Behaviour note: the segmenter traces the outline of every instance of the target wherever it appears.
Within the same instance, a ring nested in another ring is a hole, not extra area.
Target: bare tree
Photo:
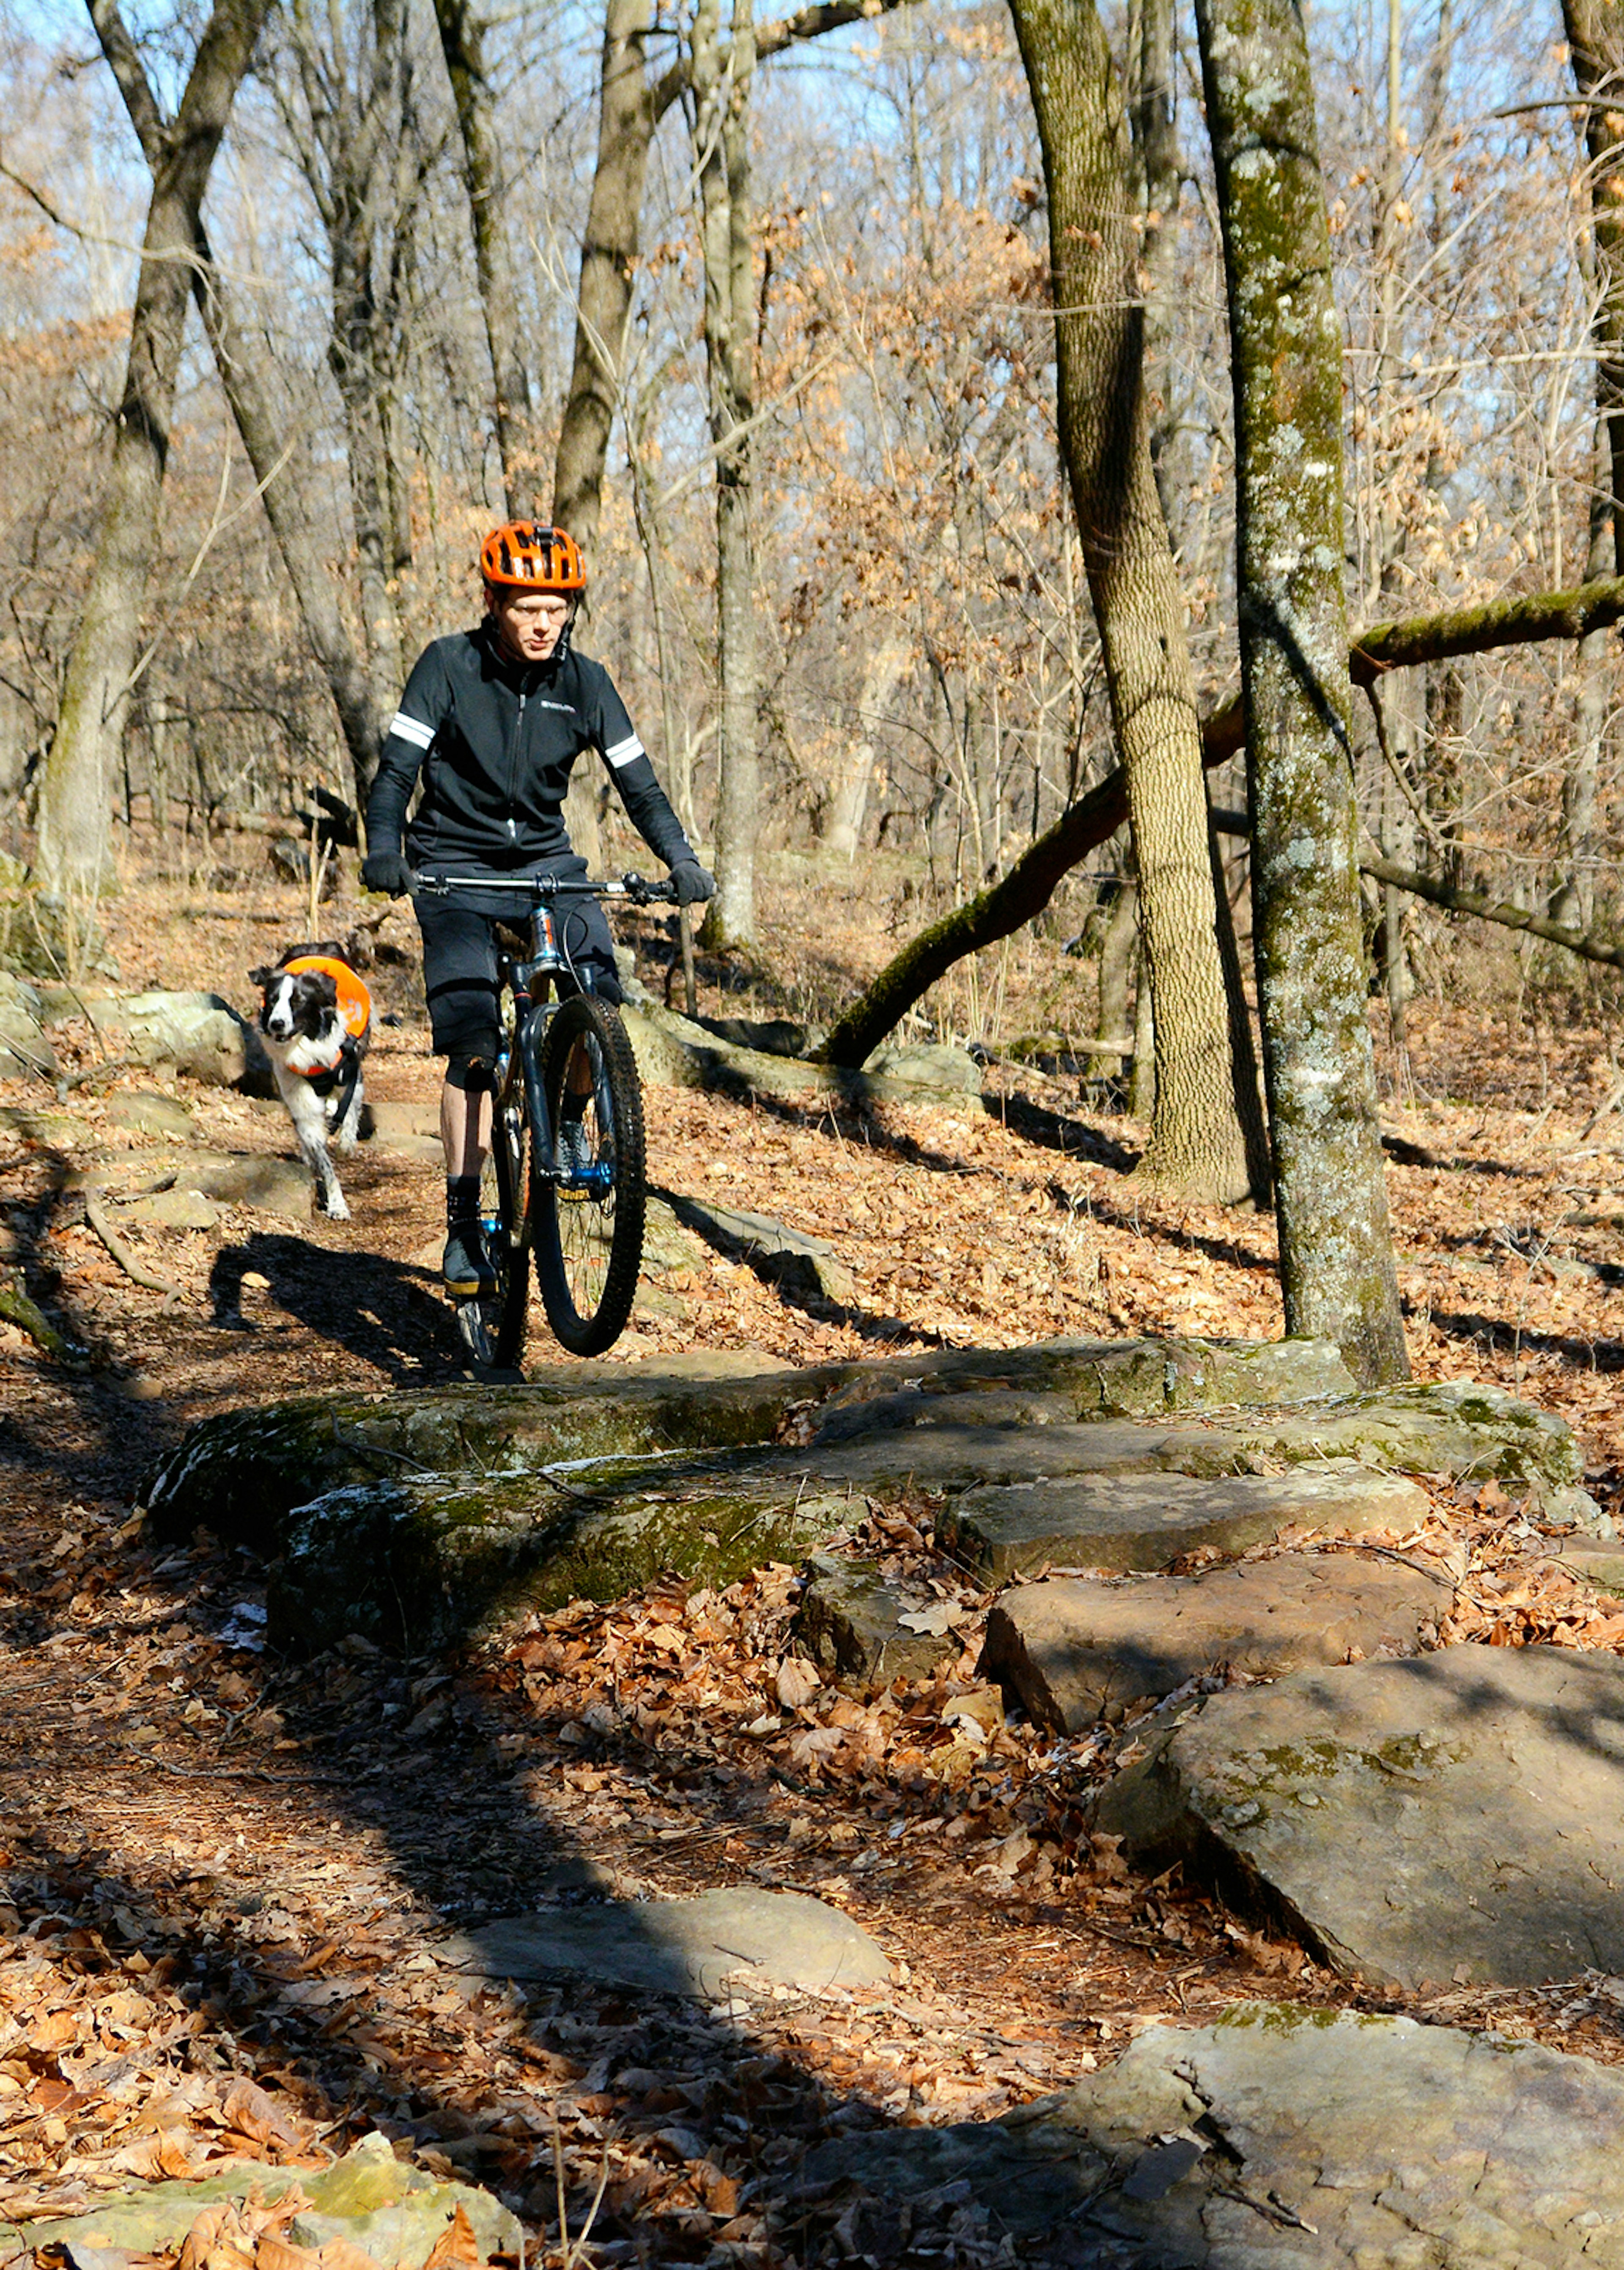
[[[755,944],[755,851],[760,826],[760,775],[753,515],[754,367],[757,323],[749,161],[750,97],[756,61],[753,0],[732,0],[730,25],[724,39],[718,0],[698,0],[691,33],[691,129],[699,190],[708,416],[715,453],[717,560],[716,602],[720,736],[716,838],[717,891],[706,913],[701,938],[712,948]]]
[[[1036,115],[1049,189],[1061,438],[1101,638],[1133,828],[1156,1047],[1154,1116],[1142,1168],[1147,1178],[1209,1198],[1230,1202],[1249,1194],[1252,1177],[1235,1104],[1228,1012],[1219,953],[1195,685],[1165,518],[1156,491],[1143,370],[1144,307],[1135,288],[1136,235],[1130,220],[1130,151],[1123,96],[1100,20],[1088,1],[1011,0]]]
[[[1239,607],[1253,838],[1255,938],[1287,1331],[1335,1339],[1358,1378],[1372,1383],[1408,1376],[1387,1206],[1359,914],[1344,588],[1341,330],[1332,292],[1331,247],[1305,29],[1294,0],[1198,0],[1198,26],[1224,249],[1235,421]]]
[[[365,800],[380,746],[377,714],[366,675],[339,608],[330,568],[330,545],[311,508],[315,482],[305,422],[285,414],[274,402],[264,378],[265,348],[247,330],[197,216],[191,283],[219,375],[297,600],[308,642],[330,688],[350,760],[358,801]],[[162,152],[164,122],[137,48],[112,0],[93,0],[93,9],[102,46],[145,154],[155,171]]]
[[[269,0],[217,0],[197,46],[174,118],[161,124],[104,510],[52,746],[41,772],[37,872],[51,888],[95,890],[102,879],[108,850],[111,797],[138,663],[141,618],[152,565],[203,197],[239,85],[248,68]]]
[[[516,519],[529,513],[535,482],[525,463],[531,391],[511,253],[501,210],[503,187],[495,100],[486,58],[486,23],[471,0],[435,0],[436,20],[459,124],[463,158],[462,172],[470,209],[472,241],[494,389],[494,425],[508,516]]]
[[[415,263],[417,210],[438,150],[419,129],[413,96],[411,51],[405,34],[404,0],[366,0],[354,12],[315,10],[308,0],[290,0],[281,18],[297,92],[284,71],[276,81],[283,115],[326,237],[331,314],[326,353],[343,409],[346,464],[356,553],[356,583],[374,703],[386,715],[398,695],[403,672],[399,581],[412,563],[412,533],[400,456],[400,399],[405,316]]]

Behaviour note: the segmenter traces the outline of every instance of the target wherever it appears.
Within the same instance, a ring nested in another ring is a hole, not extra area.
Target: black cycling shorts
[[[500,922],[525,931],[535,903],[528,895],[508,898],[494,892],[434,897],[419,894],[413,902],[422,937],[425,984],[435,1053],[445,1057],[495,1058],[501,1032],[495,925]],[[617,1004],[622,999],[610,931],[599,901],[584,897],[556,900],[552,905],[557,933],[570,960],[596,995]],[[585,862],[560,862],[552,872],[586,874]]]

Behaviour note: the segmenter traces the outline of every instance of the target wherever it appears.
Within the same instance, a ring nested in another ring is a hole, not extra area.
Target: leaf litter
[[[888,2224],[871,2201],[824,2207],[792,2195],[805,2146],[853,2128],[989,2117],[1072,2081],[1157,2017],[1194,2023],[1259,1993],[1488,2025],[1618,2062],[1624,2050],[1618,1981],[1410,1997],[1367,1994],[1319,1971],[1296,1944],[1167,1878],[1147,1882],[1085,1823],[1089,1796],[1164,1720],[1153,1712],[1066,1742],[1010,1720],[975,1673],[986,1598],[932,1550],[928,1500],[849,1540],[910,1590],[909,1627],[956,1645],[932,1678],[870,1692],[815,1675],[793,1638],[799,1572],[778,1567],[712,1594],[667,1583],[609,1607],[576,1604],[456,1660],[397,1662],[356,1643],[295,1666],[266,1651],[256,1569],[207,1543],[157,1560],[126,1524],[131,1475],[188,1419],[256,1395],[446,1377],[455,1363],[443,1311],[412,1259],[433,1229],[433,1180],[358,1157],[358,1220],[282,1238],[236,1209],[216,1241],[129,1229],[184,1294],[174,1314],[112,1268],[81,1225],[57,1154],[8,1132],[0,1172],[34,1273],[93,1356],[71,1378],[0,1328],[0,1494],[12,1547],[0,1597],[0,2219],[71,2212],[132,2181],[199,2177],[233,2160],[312,2173],[374,2130],[422,2167],[486,2184],[523,2216],[530,2264],[1008,2259],[962,2199]],[[1119,1172],[1124,1128],[1057,1081],[990,1069],[991,1115],[893,1104],[863,1114],[664,1095],[650,1133],[656,1179],[777,1215],[833,1244],[855,1273],[854,1306],[793,1302],[741,1263],[708,1252],[649,1279],[623,1355],[745,1346],[787,1362],[939,1344],[1014,1345],[1061,1332],[1278,1332],[1272,1225],[1139,1193]],[[1526,1053],[1465,1012],[1412,1042],[1457,1066],[1439,1093],[1499,1079],[1497,1097],[1395,1109],[1390,1183],[1413,1354],[1422,1376],[1486,1376],[1564,1412],[1586,1442],[1592,1491],[1616,1505],[1624,1435],[1616,1282],[1618,1152],[1575,1146],[1595,1098],[1575,1034],[1567,1107],[1521,1109]],[[678,1894],[734,1881],[811,1890],[860,1919],[897,1965],[891,1987],[823,1995],[733,1989],[715,2007],[575,1987],[489,1987],[446,1966],[446,1932],[553,1903]],[[1621,1649],[1624,1601],[1576,1583],[1494,1483],[1434,1495],[1429,1522],[1376,1544],[1447,1571],[1456,1590],[1435,1637]],[[64,1155],[152,1173],[152,1148],[86,1109]],[[233,1146],[281,1148],[283,1124],[200,1091],[193,1106]],[[199,2239],[266,2270],[295,2270],[283,2229],[240,2222]],[[415,1039],[380,1035],[379,1092],[429,1091]],[[243,1343],[209,1316],[221,1255],[240,1253]]]

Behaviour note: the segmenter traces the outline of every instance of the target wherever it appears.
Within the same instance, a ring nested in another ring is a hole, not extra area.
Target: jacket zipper
[[[508,797],[509,811],[507,823],[510,842],[516,842],[517,832],[515,807],[516,801],[516,786],[523,745],[527,693],[521,689],[518,697],[518,708],[509,779]]]

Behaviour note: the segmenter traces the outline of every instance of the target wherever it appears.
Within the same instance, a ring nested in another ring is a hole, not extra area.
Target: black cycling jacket
[[[435,641],[422,653],[411,675],[385,743],[367,806],[367,832],[369,852],[401,849],[408,805],[420,770],[425,788],[405,845],[417,861],[463,860],[501,872],[532,868],[571,849],[561,810],[573,765],[589,746],[600,751],[633,823],[656,856],[669,866],[694,856],[612,680],[601,664],[569,650],[534,665],[515,664],[502,654],[490,624]]]

